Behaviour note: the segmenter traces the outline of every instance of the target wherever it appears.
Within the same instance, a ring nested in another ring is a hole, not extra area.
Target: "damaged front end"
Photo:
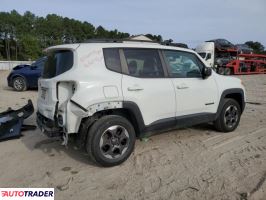
[[[5,139],[17,137],[21,136],[21,131],[26,130],[31,130],[36,128],[36,126],[24,125],[23,123],[24,119],[28,118],[29,116],[33,114],[34,110],[34,108],[31,100],[28,100],[28,103],[23,107],[17,110],[14,110],[10,108],[7,111],[0,113],[0,140],[5,140]]]

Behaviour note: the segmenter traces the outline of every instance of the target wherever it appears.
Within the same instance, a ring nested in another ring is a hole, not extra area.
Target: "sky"
[[[14,9],[22,14],[26,11],[30,11],[39,16],[45,16],[48,14],[55,14],[92,23],[96,27],[100,25],[107,29],[117,29],[122,32],[127,32],[131,34],[144,34],[149,33],[158,35],[159,33],[165,39],[172,39],[176,42],[181,42],[186,43],[193,48],[199,44],[207,40],[219,38],[224,38],[235,44],[239,43],[243,43],[250,40],[261,42],[266,48],[266,0],[0,0],[0,11],[10,11]]]

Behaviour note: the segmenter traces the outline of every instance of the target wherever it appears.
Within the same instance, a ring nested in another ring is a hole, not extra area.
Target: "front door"
[[[218,100],[217,102],[218,93],[215,81],[213,75],[203,80],[201,72],[204,66],[204,65],[195,53],[171,50],[164,50],[163,52],[166,62],[168,66],[169,74],[174,86],[176,95],[176,117],[189,116],[197,114],[211,113],[215,113],[217,108]]]

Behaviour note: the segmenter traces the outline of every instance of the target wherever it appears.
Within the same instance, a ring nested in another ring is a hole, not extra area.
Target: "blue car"
[[[46,57],[42,57],[36,61],[31,65],[19,65],[13,68],[13,70],[12,70],[7,78],[8,85],[9,87],[13,87],[16,91],[24,91],[28,89],[38,88],[38,80],[42,73],[44,66],[45,60],[46,62]]]

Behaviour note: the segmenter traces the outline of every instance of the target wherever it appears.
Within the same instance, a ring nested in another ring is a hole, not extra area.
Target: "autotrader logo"
[[[54,188],[0,188],[0,200],[37,200],[35,199],[42,200],[54,200]]]

